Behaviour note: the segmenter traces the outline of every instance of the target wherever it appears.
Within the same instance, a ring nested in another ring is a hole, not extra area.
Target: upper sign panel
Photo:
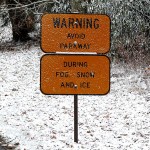
[[[41,35],[42,33],[41,42],[41,46],[43,51],[47,53],[52,52],[89,52],[106,53],[109,51],[110,47],[110,20],[108,16],[106,15],[97,15],[74,14],[44,14],[42,18],[42,28]]]

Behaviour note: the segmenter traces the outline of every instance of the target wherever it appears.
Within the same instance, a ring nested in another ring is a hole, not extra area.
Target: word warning
[[[110,62],[108,57],[107,56],[85,55],[44,55],[41,59],[41,82],[40,84],[42,93],[47,94],[83,94],[81,95],[87,94],[85,95],[94,94],[106,94],[109,92],[110,86]]]
[[[109,51],[110,47],[110,20],[108,16],[106,15],[99,15],[71,14],[45,14],[42,18],[41,47],[44,52],[89,52],[106,53]]]

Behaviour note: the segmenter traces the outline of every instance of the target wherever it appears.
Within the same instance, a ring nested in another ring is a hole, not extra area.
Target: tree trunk
[[[32,13],[27,10],[27,8],[22,8],[22,7],[15,9],[16,6],[19,6],[18,3],[25,5],[28,4],[27,1],[23,0],[20,0],[16,2],[13,0],[6,0],[6,3],[8,7],[8,11],[10,19],[12,25],[13,39],[15,41],[26,41],[31,39],[28,34],[31,30],[32,31],[34,24],[34,17]],[[33,0],[32,1],[33,3]]]

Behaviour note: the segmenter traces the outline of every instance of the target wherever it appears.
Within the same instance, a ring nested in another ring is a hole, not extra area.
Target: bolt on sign
[[[50,52],[90,52],[105,53],[109,52],[110,46],[110,19],[107,15],[89,14],[44,14],[42,18],[42,25],[41,36],[42,34],[41,43],[41,47],[43,51],[47,53]]]
[[[40,76],[41,84],[41,89],[42,93],[47,94],[83,94],[81,95],[88,94],[86,95],[93,94],[91,95],[98,94],[106,94],[109,92],[110,86],[110,62],[108,57],[106,56],[92,55],[58,55],[52,54],[54,55],[44,55],[41,59],[41,78]]]

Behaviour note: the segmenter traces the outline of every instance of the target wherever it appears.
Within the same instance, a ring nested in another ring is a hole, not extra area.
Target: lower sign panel
[[[103,95],[108,93],[110,88],[110,63],[109,58],[105,56],[85,55],[44,55],[41,59],[41,79],[40,84],[41,92],[44,94],[57,94],[59,95],[68,94],[93,95]]]

